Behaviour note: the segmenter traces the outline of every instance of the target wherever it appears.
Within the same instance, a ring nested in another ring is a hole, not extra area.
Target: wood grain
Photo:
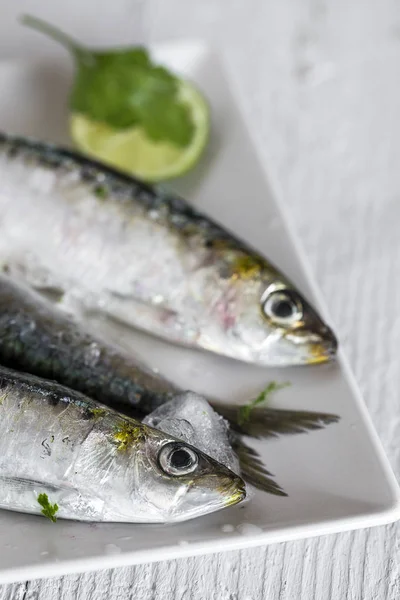
[[[84,2],[86,19],[74,17],[84,5],[76,0],[62,6],[46,0],[21,1],[6,6],[7,19],[27,9],[32,13],[57,15],[58,22],[93,40],[120,41],[185,36],[202,36],[221,47],[246,108],[249,124],[259,136],[271,169],[279,183],[333,317],[334,322],[396,475],[400,474],[399,344],[400,336],[400,118],[400,16],[398,3],[390,0],[373,1],[317,0],[205,0],[196,4],[182,0],[129,2]],[[398,600],[400,596],[400,555],[397,524],[343,534],[255,549],[40,581],[26,582],[0,587],[0,600],[265,600]],[[22,53],[39,45],[33,37],[21,44],[21,34],[11,27],[0,43],[1,53]]]

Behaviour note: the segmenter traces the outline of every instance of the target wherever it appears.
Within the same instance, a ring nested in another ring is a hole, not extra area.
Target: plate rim
[[[7,584],[25,580],[45,579],[53,577],[138,565],[198,556],[205,556],[216,553],[246,549],[270,545],[276,543],[287,542],[358,530],[365,528],[393,523],[400,518],[400,505],[398,504],[383,511],[379,509],[375,512],[367,512],[361,515],[310,524],[304,524],[280,528],[275,531],[268,531],[261,534],[242,535],[237,533],[228,538],[220,538],[203,542],[188,543],[184,545],[170,545],[138,551],[124,552],[113,555],[106,554],[93,557],[67,560],[62,560],[22,567],[0,570],[0,584]]]

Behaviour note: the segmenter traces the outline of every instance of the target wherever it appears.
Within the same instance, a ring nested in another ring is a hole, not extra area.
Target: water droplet
[[[185,540],[180,540],[178,543],[178,545],[184,547],[184,546],[188,546],[189,544],[189,542]]]
[[[22,339],[26,336],[27,336],[36,329],[36,323],[33,321],[32,321],[25,323],[20,329],[20,336]]]
[[[117,538],[118,541],[128,541],[132,539],[132,536],[125,536]]]
[[[101,353],[101,351],[97,343],[93,342],[92,342],[85,351],[84,357],[84,361],[86,365],[92,367],[96,366],[97,363]]]
[[[120,547],[114,544],[106,544],[105,547],[105,553],[108,555],[113,555],[120,554],[122,550],[121,549]]]
[[[233,525],[229,524],[226,524],[221,527],[222,532],[227,533],[232,533],[235,529]]]
[[[49,552],[47,551],[43,551],[39,554],[42,556],[50,555],[49,554]]]
[[[237,530],[243,535],[254,535],[263,533],[263,530],[259,527],[253,524],[249,523],[243,523],[237,526]]]
[[[96,303],[99,308],[105,308],[107,306],[107,302],[102,298],[99,298]]]

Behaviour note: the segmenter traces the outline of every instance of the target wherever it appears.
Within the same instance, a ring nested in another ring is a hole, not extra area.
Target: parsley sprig
[[[271,395],[275,392],[291,385],[289,382],[279,383],[272,381],[268,385],[258,396],[247,404],[239,407],[238,414],[238,424],[242,425],[250,419],[251,412],[253,411],[255,407],[268,401]]]
[[[148,138],[157,142],[166,141],[181,147],[186,147],[191,141],[195,130],[189,106],[179,98],[180,79],[165,68],[153,63],[146,48],[139,46],[102,50],[96,50],[85,47],[63,32],[43,21],[32,16],[26,15],[20,19],[22,23],[47,35],[63,45],[71,54],[75,62],[76,72],[70,99],[71,110],[86,116],[92,120],[105,123],[120,131],[137,125],[143,128]]]
[[[50,519],[52,522],[56,522],[58,520],[55,516],[59,508],[57,504],[51,504],[48,497],[46,493],[42,493],[38,495],[37,501],[42,507],[41,513],[46,517]]]

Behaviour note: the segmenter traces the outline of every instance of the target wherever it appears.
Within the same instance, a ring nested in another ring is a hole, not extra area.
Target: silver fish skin
[[[172,523],[194,518],[240,502],[246,495],[244,482],[236,474],[189,444],[98,404],[83,395],[52,382],[0,367],[0,508],[40,515],[42,508],[38,501],[39,494],[47,494],[50,503],[59,507],[56,517],[84,521],[146,523]]]
[[[35,287],[60,288],[64,294],[60,304],[79,304],[86,310],[105,313],[125,323],[175,343],[200,348],[243,361],[265,366],[285,366],[325,362],[335,357],[337,346],[337,338],[311,305],[285,276],[265,258],[179,198],[169,195],[76,154],[39,142],[0,135],[0,211],[1,217],[0,264]]]

